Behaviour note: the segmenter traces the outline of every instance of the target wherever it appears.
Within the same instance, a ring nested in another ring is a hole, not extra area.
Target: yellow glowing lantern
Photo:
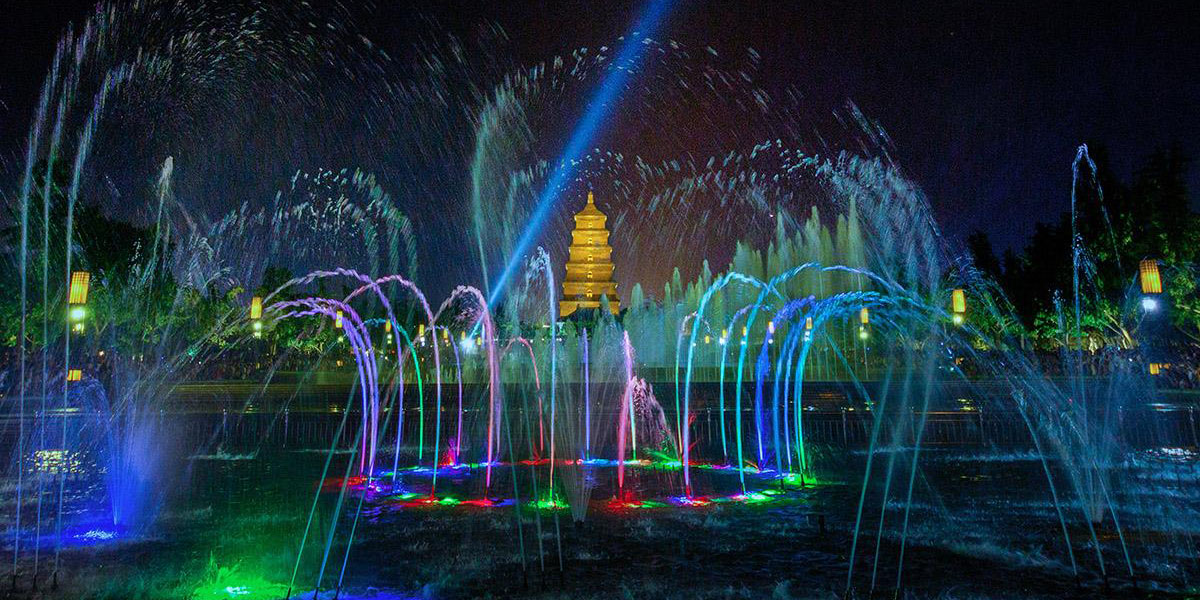
[[[68,303],[72,305],[77,305],[86,304],[88,296],[90,279],[90,272],[84,271],[76,271],[71,274]]]
[[[390,334],[392,330],[392,323],[390,319],[386,320],[385,319],[384,330],[385,328],[385,333],[389,333]]]
[[[67,375],[67,382],[76,382],[81,381],[82,377],[82,371],[79,369],[69,369]]]
[[[965,319],[966,307],[965,291],[962,289],[956,289],[952,291],[951,304],[952,319],[955,324],[959,324],[963,323]]]
[[[704,343],[706,344],[710,344],[711,342],[711,336],[706,334],[704,338]]]
[[[966,308],[965,291],[962,289],[955,289],[952,293],[952,300],[951,304],[952,312],[958,314],[965,314]]]
[[[863,325],[868,325],[870,322],[870,316],[869,309],[864,307],[860,311],[860,323]]]
[[[337,310],[335,320],[335,327],[339,328],[343,328],[343,310]]]
[[[808,330],[812,330],[813,328],[813,318],[811,317],[806,317],[805,325],[805,329]]]
[[[1143,294],[1162,294],[1162,282],[1157,260],[1153,259],[1145,259],[1139,262],[1139,276],[1141,288]]]
[[[747,337],[748,335],[748,328],[747,326],[743,326],[742,331],[742,335],[743,337]]]
[[[768,330],[770,334],[774,334],[775,332],[775,323],[774,321],[770,321],[768,325]]]
[[[259,296],[254,296],[251,301],[250,312],[250,318],[256,320],[262,318],[263,306],[263,298]]]
[[[422,323],[418,325],[418,337],[424,337],[426,329],[426,325]]]

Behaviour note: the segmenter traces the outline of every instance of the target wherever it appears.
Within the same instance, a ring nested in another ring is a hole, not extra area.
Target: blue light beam
[[[555,169],[550,176],[524,232],[514,248],[511,258],[491,289],[488,300],[489,307],[494,307],[509,278],[522,262],[530,246],[537,237],[559,194],[560,189],[575,172],[575,164],[592,142],[601,124],[607,120],[636,65],[642,58],[646,40],[652,36],[667,14],[672,0],[652,0],[636,21],[630,34],[625,40],[610,70],[586,108],[583,115],[572,134]]]

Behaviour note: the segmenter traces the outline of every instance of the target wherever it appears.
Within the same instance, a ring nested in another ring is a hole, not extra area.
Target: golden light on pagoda
[[[593,194],[589,190],[586,206],[574,216],[575,226],[572,232],[572,242],[569,248],[565,275],[562,285],[563,294],[559,304],[559,316],[566,317],[581,309],[600,309],[602,296],[607,298],[609,310],[614,314],[619,314],[620,306],[616,283],[613,278],[612,248],[609,244],[609,233],[606,227],[607,216],[596,207]]]
[[[84,271],[75,271],[71,275],[68,298],[68,304],[73,305],[79,305],[86,304],[88,298],[90,279],[90,272]]]
[[[1153,259],[1145,259],[1140,261],[1139,266],[1139,277],[1141,289],[1143,294],[1161,294],[1163,290],[1161,277],[1157,260]]]
[[[263,298],[260,296],[255,296],[251,298],[250,313],[250,319],[261,319],[263,310]]]

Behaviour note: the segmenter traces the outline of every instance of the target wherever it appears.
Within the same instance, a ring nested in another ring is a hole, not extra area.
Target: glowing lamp
[[[768,330],[770,334],[774,334],[775,332],[775,322],[771,320],[768,324]]]
[[[82,321],[86,316],[86,310],[84,306],[80,305],[75,305],[70,308],[69,313],[70,320],[77,323]]]
[[[87,301],[89,289],[90,277],[90,272],[84,271],[74,271],[71,275],[69,290],[68,304],[74,305],[85,304]]]
[[[68,382],[76,382],[81,381],[82,377],[82,371],[79,369],[69,369],[67,373],[67,378],[66,378]]]
[[[706,345],[711,343],[711,336],[709,335],[705,335],[704,340],[704,342]]]
[[[805,325],[805,329],[811,331],[813,328],[813,318],[811,317],[806,317]]]
[[[869,332],[865,326],[860,326],[858,337],[862,340],[867,340],[869,337]]]
[[[343,328],[343,310],[337,310],[335,320],[335,327],[339,328]]]
[[[966,306],[965,291],[962,289],[956,289],[952,291],[951,306],[951,312],[955,314],[966,314]]]
[[[1148,366],[1149,374],[1156,376],[1160,374],[1163,367],[1162,363],[1150,363]]]
[[[256,320],[262,318],[263,306],[263,298],[260,296],[255,296],[251,298],[250,313],[250,318]]]
[[[728,337],[728,333],[727,329],[722,329],[721,336],[719,337],[723,338],[723,339]]]
[[[390,319],[386,320],[385,319],[384,327],[385,333],[389,333],[390,334],[392,330],[392,323]]]
[[[743,325],[742,332],[743,337],[747,337],[748,335],[748,327]]]
[[[860,323],[863,325],[868,325],[870,321],[870,316],[869,309],[865,307],[860,310]]]
[[[1155,297],[1151,296],[1144,296],[1141,300],[1141,304],[1144,311],[1149,312],[1156,312],[1159,306],[1158,300]]]
[[[422,324],[418,324],[418,337],[424,337],[426,329],[426,327],[424,323],[420,323]]]
[[[1158,265],[1157,260],[1153,259],[1145,259],[1140,261],[1139,266],[1139,276],[1141,288],[1143,294],[1161,294],[1163,290],[1161,277]]]

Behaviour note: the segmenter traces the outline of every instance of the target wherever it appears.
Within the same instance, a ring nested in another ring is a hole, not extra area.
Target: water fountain
[[[715,50],[703,54],[651,35],[667,4],[652,2],[637,35],[528,67],[478,68],[423,46],[425,86],[333,15],[230,17],[214,6],[163,2],[99,10],[83,29],[65,34],[44,87],[14,195],[20,238],[13,243],[20,317],[10,450],[12,578],[44,583],[45,548],[54,548],[53,581],[76,546],[135,542],[203,527],[179,524],[188,513],[211,524],[284,522],[258,584],[295,597],[374,584],[357,570],[422,531],[418,519],[486,519],[498,533],[487,559],[564,573],[593,518],[625,524],[658,518],[737,519],[738,538],[791,528],[797,545],[837,539],[836,592],[851,595],[906,588],[905,565],[979,554],[990,568],[1016,562],[1055,581],[1153,580],[1183,590],[1194,573],[1195,505],[1177,483],[1195,481],[1194,454],[1149,455],[1128,431],[1130,415],[1155,396],[1138,359],[1115,351],[1095,374],[1081,345],[1082,303],[1094,274],[1078,231],[1072,244],[1073,290],[1059,321],[1066,377],[1056,378],[1011,335],[982,325],[1013,318],[1011,306],[941,233],[923,194],[879,147],[880,132],[851,106],[837,145],[769,134],[804,130],[797,116],[724,66]],[[341,114],[356,107],[339,95],[309,87],[314,73],[352,61],[349,81],[364,85],[385,145],[424,148],[432,139],[469,140],[406,155],[403,176],[468,164],[458,187],[423,178],[409,190],[377,168],[316,169],[291,163],[271,167],[279,192],[211,211],[185,207],[185,199],[210,189],[188,170],[213,165],[196,151],[191,128],[233,119],[190,104],[161,126],[183,151],[155,161],[148,234],[119,270],[87,252],[74,220],[95,196],[127,144],[114,138],[146,121],[146,107],[190,89],[224,107],[278,86],[303,98],[290,108],[307,115],[328,100]],[[659,296],[632,285],[620,313],[560,317],[556,269],[565,253],[564,210],[555,202],[594,189],[611,214],[617,263],[627,281],[668,281]],[[715,151],[636,156],[599,131],[617,113],[618,92],[634,97],[625,116],[648,128],[677,123],[670,108],[680,95],[700,107],[754,114],[744,131],[724,137],[686,128]],[[1104,205],[1094,166],[1082,146],[1074,163],[1073,211]],[[734,249],[718,273],[687,248],[716,237]],[[232,568],[216,569],[202,589],[241,596]],[[75,302],[66,282],[86,267],[97,297]],[[96,457],[99,489],[76,480],[75,456]],[[582,122],[562,145],[548,119],[565,112]],[[960,474],[972,468],[1017,486],[993,491]],[[212,543],[233,557],[267,553],[252,544]],[[645,61],[673,75],[650,82],[638,77]],[[226,363],[247,367],[240,376],[207,375]],[[176,68],[196,67],[194,80],[169,76]],[[194,411],[178,399],[210,394]],[[986,459],[942,451],[969,446]],[[204,498],[196,509],[176,489]],[[568,509],[576,529],[559,527]],[[449,198],[431,212],[426,198]],[[306,17],[329,26],[312,32]]]

